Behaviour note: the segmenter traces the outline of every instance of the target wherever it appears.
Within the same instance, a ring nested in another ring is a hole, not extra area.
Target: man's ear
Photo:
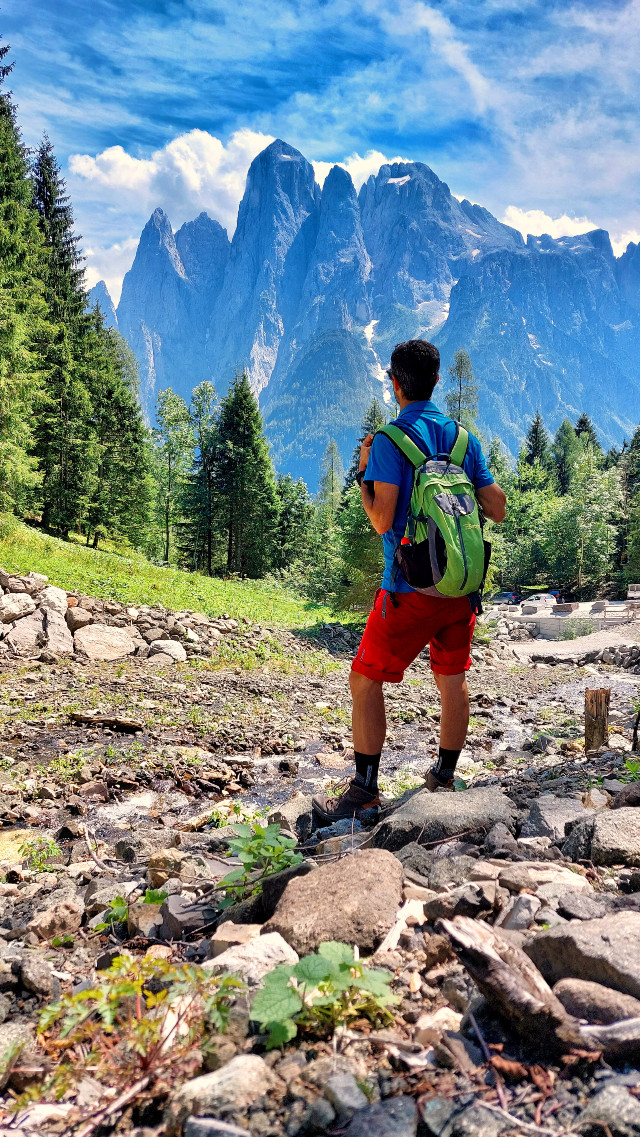
[[[440,379],[440,374],[438,373],[435,381],[435,385],[437,385],[439,383]]]

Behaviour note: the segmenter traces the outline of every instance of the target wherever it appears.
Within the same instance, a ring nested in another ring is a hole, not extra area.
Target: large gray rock
[[[278,824],[283,828],[288,830],[298,837],[299,841],[304,842],[311,836],[312,826],[312,800],[310,795],[298,793],[283,805],[279,807],[268,815],[268,823]]]
[[[35,602],[30,595],[25,592],[18,593],[8,593],[0,597],[0,622],[5,623],[12,623],[25,617],[36,611],[36,606]]]
[[[83,907],[71,900],[62,900],[61,902],[35,915],[28,925],[28,930],[43,939],[50,939],[54,936],[77,932],[81,924],[83,912]]]
[[[117,627],[98,624],[93,624],[77,630],[74,636],[75,649],[81,654],[94,661],[104,660],[105,661],[123,658],[133,653],[136,648],[136,643],[124,629]]]
[[[176,662],[185,662],[187,658],[187,654],[185,649],[179,642],[172,640],[156,640],[149,646],[149,656],[152,657],[159,654],[164,654]]]
[[[67,626],[72,634],[76,632],[79,628],[85,627],[93,622],[93,616],[91,612],[86,609],[79,606],[68,607],[65,617]]]
[[[593,1024],[608,1024],[622,1020],[640,1017],[640,1000],[595,982],[567,977],[554,985],[554,992],[568,1012],[575,1017]]]
[[[575,921],[542,931],[525,944],[525,950],[550,985],[566,977],[595,981],[640,999],[640,912],[622,911],[597,920]]]
[[[167,1137],[177,1137],[186,1118],[190,1115],[210,1114],[223,1116],[237,1112],[242,1113],[256,1100],[275,1086],[277,1081],[275,1074],[259,1056],[249,1054],[236,1056],[218,1070],[201,1076],[184,1083],[169,1101],[164,1118]]]
[[[44,612],[38,609],[17,622],[5,638],[5,643],[9,644],[12,650],[19,655],[28,654],[42,648],[46,642],[46,634],[44,628]]]
[[[640,1103],[637,1098],[633,1097],[625,1087],[612,1085],[606,1087],[592,1098],[579,1116],[576,1127],[583,1137],[602,1137],[605,1125],[612,1137],[640,1137]]]
[[[367,849],[318,869],[306,876],[295,878],[289,882],[272,917],[264,926],[264,932],[277,931],[300,955],[312,951],[325,941],[334,940],[358,946],[364,954],[373,952],[394,923],[402,894],[402,865],[391,853],[377,849]]]
[[[405,1095],[386,1099],[357,1112],[353,1118],[346,1132],[349,1137],[415,1137],[417,1129],[418,1115],[416,1104],[413,1098]]]
[[[22,574],[7,574],[0,569],[0,586],[10,593],[27,593],[33,596],[40,591],[47,583],[48,579],[45,575],[33,572]]]
[[[614,811],[606,810],[598,814],[595,820],[591,845],[591,858],[596,865],[604,865],[623,864],[633,866],[640,866],[640,808],[624,807]]]
[[[63,615],[56,608],[45,608],[45,630],[47,638],[47,646],[49,650],[57,655],[71,655],[74,651],[74,641]]]
[[[373,842],[376,847],[394,851],[419,838],[425,844],[462,833],[488,831],[498,821],[513,829],[515,818],[515,808],[512,801],[497,788],[479,788],[457,793],[431,793],[426,790],[417,793],[380,823],[373,832]]]
[[[61,588],[49,585],[42,590],[38,597],[39,605],[49,611],[54,612],[62,616],[66,614],[68,603],[66,591]]]
[[[548,836],[553,841],[565,841],[565,824],[579,819],[586,813],[581,801],[569,798],[561,798],[549,794],[542,796],[533,802],[528,816],[521,831],[521,837]]]

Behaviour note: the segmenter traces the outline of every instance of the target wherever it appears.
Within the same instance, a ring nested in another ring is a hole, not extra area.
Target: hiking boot
[[[433,770],[429,770],[425,776],[425,786],[429,791],[434,792],[441,789],[448,790],[453,789],[454,783],[454,779],[452,778],[446,781],[441,780],[439,776],[435,774]]]
[[[318,817],[328,824],[341,820],[354,818],[362,810],[378,806],[380,802],[378,791],[373,792],[356,783],[354,778],[348,784],[346,788],[339,796],[317,795],[312,798],[313,809]]]

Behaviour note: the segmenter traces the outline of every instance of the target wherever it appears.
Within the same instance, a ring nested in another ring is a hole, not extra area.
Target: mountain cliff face
[[[640,329],[640,245],[631,245],[617,261],[604,231],[557,240],[546,237],[524,239],[481,207],[456,198],[428,167],[420,163],[385,164],[356,194],[348,173],[334,166],[320,191],[312,167],[300,152],[277,139],[251,164],[232,242],[220,225],[204,213],[174,234],[165,213],[157,209],[144,229],[133,265],[125,280],[116,322],[139,358],[144,411],[151,420],[158,391],[169,384],[187,400],[194,385],[209,377],[223,394],[236,370],[246,368],[260,399],[277,466],[316,485],[319,460],[332,436],[348,459],[364,412],[373,395],[389,397],[384,371],[396,341],[424,335],[440,345],[445,373],[457,347],[469,349],[480,388],[480,426],[489,437],[496,433],[515,453],[536,409],[553,429],[565,414],[589,413],[607,446],[622,439],[640,420],[640,364],[633,346]],[[109,294],[96,297],[104,312]]]
[[[101,280],[88,291],[88,307],[93,309],[97,303],[102,314],[104,325],[110,328],[117,327],[117,318],[115,308],[105,282]]]

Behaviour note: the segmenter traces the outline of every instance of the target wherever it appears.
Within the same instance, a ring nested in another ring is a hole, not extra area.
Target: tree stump
[[[608,718],[610,698],[610,689],[601,688],[599,689],[586,689],[585,694],[585,752],[597,749],[608,742],[609,735],[608,726]]]

